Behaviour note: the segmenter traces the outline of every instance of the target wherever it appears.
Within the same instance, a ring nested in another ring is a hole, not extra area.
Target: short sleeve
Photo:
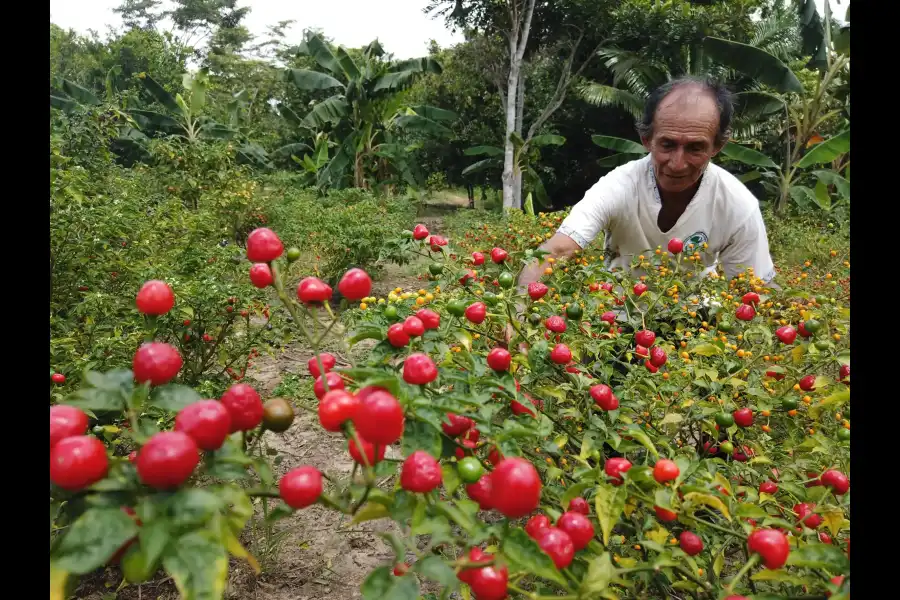
[[[625,165],[604,176],[588,190],[582,200],[575,205],[569,215],[560,226],[557,232],[568,236],[582,248],[586,247],[603,231],[607,230],[622,203],[634,194],[629,195],[629,191],[634,192],[634,184],[625,169],[632,165]]]
[[[766,228],[759,209],[753,211],[749,217],[735,232],[727,246],[720,252],[719,259],[725,271],[726,277],[732,278],[749,267],[753,269],[755,276],[767,283],[775,277],[774,265],[770,254]]]

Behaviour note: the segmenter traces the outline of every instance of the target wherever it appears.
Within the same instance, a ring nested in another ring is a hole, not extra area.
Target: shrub
[[[448,593],[466,584],[477,598],[503,598],[507,593],[578,597],[670,597],[683,593],[718,598],[754,587],[757,593],[777,596],[835,592],[849,573],[849,394],[848,312],[829,298],[792,301],[767,289],[749,273],[732,280],[697,278],[699,248],[674,256],[658,248],[635,260],[648,272],[642,288],[628,276],[606,272],[600,257],[590,252],[551,264],[542,279],[548,288],[538,300],[514,290],[515,272],[539,251],[511,249],[500,265],[488,260],[460,284],[470,266],[465,239],[432,252],[426,240],[416,241],[408,231],[390,245],[400,252],[434,255],[432,298],[423,304],[441,317],[411,318],[422,308],[421,295],[390,294],[388,302],[356,312],[362,319],[347,341],[377,340],[367,359],[349,368],[327,373],[314,386],[320,420],[348,440],[348,452],[360,466],[347,478],[324,478],[314,468],[297,465],[276,484],[258,444],[272,418],[249,390],[231,390],[221,399],[230,412],[238,406],[245,431],[231,435],[218,450],[204,452],[203,477],[187,480],[163,494],[145,486],[157,464],[138,453],[136,466],[125,460],[112,462],[107,477],[65,490],[55,485],[50,494],[67,529],[52,541],[52,582],[99,568],[130,543],[121,564],[129,581],[143,581],[161,563],[185,596],[222,597],[229,554],[255,562],[235,539],[252,513],[251,496],[284,500],[269,515],[273,520],[316,503],[352,516],[355,523],[391,517],[404,535],[386,534],[395,556],[369,574],[362,588],[364,597],[419,594],[419,578],[435,581]],[[148,441],[138,419],[145,410],[175,411],[201,399],[187,387],[134,385],[130,371],[93,375],[68,404],[123,414],[133,425],[129,435],[139,446]],[[322,315],[318,303],[332,295],[320,282],[308,281],[294,293],[286,288],[283,260],[272,262],[275,289],[297,326]],[[65,449],[51,453],[51,476],[59,483],[77,479],[58,459]],[[486,358],[513,325],[510,361]],[[195,450],[175,453],[173,472],[188,474],[194,469]],[[544,236],[556,226],[557,215],[543,215],[531,234]],[[399,443],[403,464],[383,459],[385,446]],[[191,448],[183,436],[168,436],[156,445]],[[509,319],[517,304],[525,304],[525,320]],[[487,228],[483,235],[502,241],[508,233]],[[358,286],[349,301],[365,300],[366,286]],[[133,506],[140,525],[120,509]],[[328,370],[317,350],[318,369]],[[314,350],[321,340],[307,337]]]

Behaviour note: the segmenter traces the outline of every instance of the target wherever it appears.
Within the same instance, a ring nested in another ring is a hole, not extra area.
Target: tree
[[[607,2],[580,2],[576,0],[548,3],[537,3],[533,0],[508,0],[498,3],[487,0],[434,0],[426,10],[445,17],[453,24],[473,29],[489,37],[506,38],[506,65],[495,73],[505,73],[504,84],[498,83],[505,115],[503,186],[504,208],[522,208],[522,171],[517,168],[514,134],[523,142],[522,150],[527,151],[528,145],[564,101],[572,81],[579,76],[594,55],[592,49],[585,54],[582,45],[588,35],[595,39],[603,30],[585,27],[586,22],[596,22],[597,16],[604,13]],[[526,93],[525,76],[529,60],[542,53],[558,56],[559,75],[556,89],[546,104],[524,133],[525,102]]]
[[[315,104],[310,112],[299,120],[288,107],[283,114],[308,131],[332,131],[340,141],[339,148],[327,167],[319,172],[319,187],[341,186],[348,166],[352,172],[352,186],[369,187],[366,170],[383,173],[384,163],[374,159],[399,159],[401,148],[394,146],[396,133],[400,131],[414,131],[432,134],[450,134],[449,130],[438,122],[449,118],[453,113],[426,106],[412,107],[405,104],[402,92],[424,73],[441,73],[441,67],[432,57],[425,57],[396,62],[389,60],[377,39],[369,44],[356,59],[342,45],[332,50],[320,35],[312,34],[295,50],[312,58],[321,70],[288,68],[285,72],[286,79],[302,90],[338,90],[334,94]],[[290,145],[276,152],[292,153],[298,146]]]
[[[163,9],[161,0],[123,0],[121,5],[112,10],[121,16],[126,27],[152,30],[165,21],[171,21],[175,29],[181,34],[177,36],[183,46],[196,49],[209,39],[223,34],[229,30],[239,30],[241,22],[250,11],[250,7],[237,7],[237,0],[172,0],[173,6],[168,9]]]

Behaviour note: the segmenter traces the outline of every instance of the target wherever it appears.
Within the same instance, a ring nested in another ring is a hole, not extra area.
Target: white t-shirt
[[[574,240],[582,248],[587,247],[602,231],[606,231],[606,246],[604,252],[611,268],[628,269],[632,257],[653,252],[659,246],[665,249],[670,239],[679,237],[684,243],[684,253],[700,252],[706,273],[713,271],[717,262],[723,266],[728,279],[749,267],[753,268],[755,276],[768,283],[775,275],[774,266],[770,255],[766,231],[757,199],[738,179],[717,165],[709,163],[703,175],[698,190],[674,226],[667,232],[660,231],[657,220],[661,205],[650,155],[615,168],[590,188],[564,221],[558,231]],[[703,250],[704,241],[709,247]]]

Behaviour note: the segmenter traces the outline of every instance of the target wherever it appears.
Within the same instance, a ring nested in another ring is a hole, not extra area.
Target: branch
[[[522,29],[521,37],[519,37],[515,55],[517,63],[521,63],[522,59],[523,59],[529,36],[533,13],[534,10],[535,0],[526,0],[527,4],[526,10],[525,19]]]
[[[579,76],[591,60],[596,54],[597,50],[605,43],[601,42],[587,57],[573,74],[572,69],[578,48],[584,37],[583,31],[573,45],[572,50],[566,62],[563,67],[556,89],[548,105],[530,127],[525,142],[529,142],[542,126],[562,104],[566,97],[569,85],[573,79]]]

